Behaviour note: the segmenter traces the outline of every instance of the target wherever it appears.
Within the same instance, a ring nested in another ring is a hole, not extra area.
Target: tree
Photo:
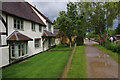
[[[73,27],[71,26],[71,22],[68,18],[68,16],[66,12],[65,11],[61,11],[59,12],[59,16],[56,21],[56,23],[54,20],[55,26],[59,28],[61,33],[63,34],[61,35],[69,38],[70,45],[70,49],[71,47],[71,40],[72,42],[71,37],[73,34]]]
[[[90,13],[88,14],[90,19],[89,19],[91,24],[93,25],[89,27],[93,27],[94,28],[94,32],[97,34],[99,34],[100,38],[102,38],[105,44],[107,42],[108,36],[108,32],[109,28],[113,27],[113,21],[116,17],[118,14],[118,3],[116,2],[110,2],[112,3],[108,2],[94,2],[90,4],[88,4],[89,8],[88,6],[89,9],[84,9],[88,12]]]
[[[70,2],[67,4],[67,12],[63,11],[59,12],[59,16],[56,20],[55,22],[54,20],[55,26],[54,24],[55,27],[61,29],[59,30],[65,34],[63,35],[69,38],[70,45],[71,47],[71,42],[72,42],[71,38],[73,35],[77,36],[76,41],[76,42],[78,45],[82,45],[84,41],[83,39],[86,33],[86,29],[85,26],[87,26],[86,23],[87,25],[86,18],[82,16],[84,16],[84,12],[81,12],[78,8],[78,3],[74,3]]]
[[[115,30],[116,35],[119,34],[120,34],[120,23],[117,28]]]

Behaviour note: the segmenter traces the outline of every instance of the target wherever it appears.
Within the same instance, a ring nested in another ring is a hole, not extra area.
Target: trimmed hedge
[[[118,44],[108,42],[108,43],[105,44],[105,48],[106,48],[114,52],[120,53],[120,45]]]

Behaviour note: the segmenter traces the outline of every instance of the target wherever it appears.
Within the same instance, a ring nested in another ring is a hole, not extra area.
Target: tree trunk
[[[71,47],[71,41],[70,43],[70,49]]]
[[[70,35],[69,37],[69,43],[71,49],[72,40]]]
[[[105,39],[105,44],[107,42],[108,34],[108,24],[107,27],[107,31]]]

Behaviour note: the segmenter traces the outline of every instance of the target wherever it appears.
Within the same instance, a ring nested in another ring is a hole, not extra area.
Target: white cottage
[[[2,51],[0,54],[0,67],[1,67],[5,66],[14,62],[28,57],[39,53],[47,50],[51,47],[55,45],[54,40],[55,35],[54,34],[54,29],[52,25],[53,23],[46,17],[34,7],[28,3],[26,2],[6,2],[2,3],[2,12],[0,15],[1,20],[0,21],[0,50]]]

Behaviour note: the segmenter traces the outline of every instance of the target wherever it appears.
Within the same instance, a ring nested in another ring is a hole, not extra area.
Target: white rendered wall
[[[37,48],[34,47],[34,39],[37,38],[41,38],[42,32],[39,32],[39,24],[35,24],[35,31],[32,31],[31,28],[31,21],[25,21],[24,19],[24,30],[20,30],[14,29],[14,18],[12,16],[8,16],[8,36],[6,38],[12,33],[16,30],[29,37],[33,39],[33,41],[28,41],[28,55],[30,56],[40,52],[43,51],[42,46],[42,39],[41,42],[41,47]],[[0,48],[2,52],[1,54],[0,52],[0,58],[2,55],[2,65],[0,65],[0,67],[3,66],[7,65],[8,63],[9,65],[9,46],[5,47]],[[45,46],[45,50],[49,49],[48,48],[47,45],[48,47],[48,43],[46,43]],[[3,42],[4,44],[6,40],[4,38]],[[42,30],[44,28],[42,25]]]
[[[7,46],[5,47],[1,47],[2,54],[1,52],[0,55],[1,57],[2,55],[2,65],[0,65],[0,67],[4,66],[9,64],[9,47]]]
[[[39,32],[39,24],[35,24],[35,31],[32,31],[31,26],[31,21],[25,21],[25,19],[23,25],[24,23],[24,30],[20,30],[14,29],[14,25],[13,27],[14,23],[14,21],[13,23],[14,18],[9,16],[9,21],[8,19],[9,22],[9,26],[10,24],[9,29],[9,35],[16,30],[29,37],[33,39],[33,41],[28,41],[28,54],[31,55],[35,54],[42,51],[42,47],[36,48],[34,46],[34,42],[35,38],[41,38],[42,32]],[[12,24],[11,25],[11,23],[12,23]],[[43,27],[43,26],[42,25],[42,27]]]

